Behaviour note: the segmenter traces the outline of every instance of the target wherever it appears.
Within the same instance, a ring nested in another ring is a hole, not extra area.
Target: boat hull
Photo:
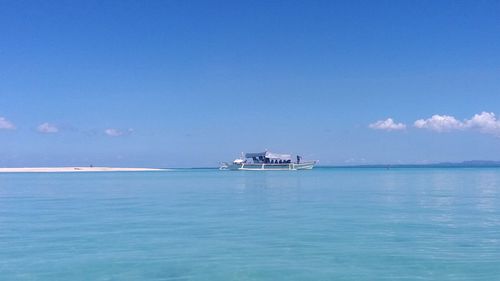
[[[313,168],[316,163],[314,160],[310,162],[298,163],[276,164],[248,164],[244,163],[240,164],[223,164],[220,168],[221,170],[246,171],[278,171],[301,170],[309,170]]]

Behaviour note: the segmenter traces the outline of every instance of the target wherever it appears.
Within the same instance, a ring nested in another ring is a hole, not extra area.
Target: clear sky
[[[219,161],[233,160],[242,151],[271,151],[297,153],[325,164],[416,163],[480,159],[500,161],[500,122],[494,114],[500,114],[500,1],[152,1],[13,1],[0,1],[0,166],[33,166],[94,165],[172,167],[177,166],[217,166]]]

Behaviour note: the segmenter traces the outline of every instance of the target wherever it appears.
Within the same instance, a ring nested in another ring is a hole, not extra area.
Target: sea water
[[[237,172],[213,170],[182,170],[165,172],[71,173],[50,173],[0,174],[0,280],[358,280],[500,280],[500,169],[488,168],[430,169],[361,169],[319,168],[311,171]]]

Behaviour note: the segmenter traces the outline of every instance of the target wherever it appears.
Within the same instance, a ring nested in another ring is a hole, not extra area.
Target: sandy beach
[[[35,172],[46,173],[55,172],[121,172],[144,171],[166,171],[166,169],[150,168],[130,168],[108,167],[25,167],[21,168],[0,168],[0,173],[12,173]]]

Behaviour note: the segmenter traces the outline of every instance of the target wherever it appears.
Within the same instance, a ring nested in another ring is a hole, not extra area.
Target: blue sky
[[[493,1],[0,1],[0,166],[110,165],[115,166],[215,166],[220,161],[233,159],[242,151],[270,150],[303,154],[305,158],[319,159],[322,164],[417,163],[479,159],[500,160],[500,123],[495,115],[500,113],[500,2]]]

